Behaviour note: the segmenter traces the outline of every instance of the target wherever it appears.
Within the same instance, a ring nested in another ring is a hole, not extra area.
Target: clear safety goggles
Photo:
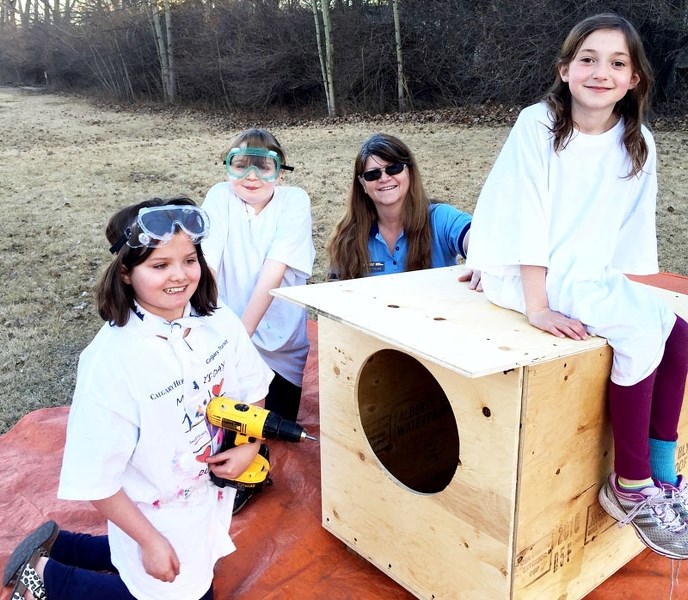
[[[144,247],[153,248],[166,245],[177,231],[181,230],[191,238],[192,243],[197,244],[207,236],[209,228],[209,217],[200,207],[189,205],[166,205],[160,206],[147,207],[140,209],[135,221],[126,229],[121,237],[110,249],[111,253],[116,254],[124,244],[134,248]]]
[[[241,179],[248,176],[251,171],[260,179],[267,182],[274,182],[279,176],[281,170],[294,171],[293,167],[282,164],[278,153],[264,148],[242,147],[231,149],[225,159],[225,165],[229,177],[236,179]]]

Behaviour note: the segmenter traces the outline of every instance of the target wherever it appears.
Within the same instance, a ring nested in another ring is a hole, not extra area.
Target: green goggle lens
[[[293,170],[293,168],[282,164],[278,153],[264,148],[243,147],[231,149],[224,161],[229,177],[235,179],[242,179],[253,173],[260,179],[267,182],[274,182],[279,176],[281,170]]]

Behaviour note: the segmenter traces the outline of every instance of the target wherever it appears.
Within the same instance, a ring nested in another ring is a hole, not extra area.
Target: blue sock
[[[676,485],[678,482],[678,476],[676,472],[675,458],[677,445],[677,441],[665,441],[651,438],[649,439],[650,453],[650,464],[653,477],[661,482]]]

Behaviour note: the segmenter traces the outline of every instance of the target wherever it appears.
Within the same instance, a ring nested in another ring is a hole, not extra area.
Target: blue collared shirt
[[[432,234],[431,261],[431,268],[451,266],[457,264],[457,255],[465,257],[463,250],[463,242],[471,224],[471,216],[448,204],[430,204],[430,217]],[[396,242],[392,253],[379,232],[377,222],[371,228],[368,243],[370,260],[369,265],[369,276],[404,272],[406,269],[407,239],[403,230]]]

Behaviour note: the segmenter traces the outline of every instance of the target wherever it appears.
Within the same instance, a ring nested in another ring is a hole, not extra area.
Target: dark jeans
[[[296,421],[297,419],[301,398],[302,388],[293,384],[277,373],[276,374],[270,385],[269,389],[265,402],[265,407],[269,410],[274,411],[287,420]]]
[[[111,562],[109,543],[106,535],[96,536],[60,531],[51,550],[49,559],[44,569],[44,581],[47,597],[51,600],[123,600],[137,600],[127,589]],[[200,600],[213,600],[213,590],[212,586]]]

